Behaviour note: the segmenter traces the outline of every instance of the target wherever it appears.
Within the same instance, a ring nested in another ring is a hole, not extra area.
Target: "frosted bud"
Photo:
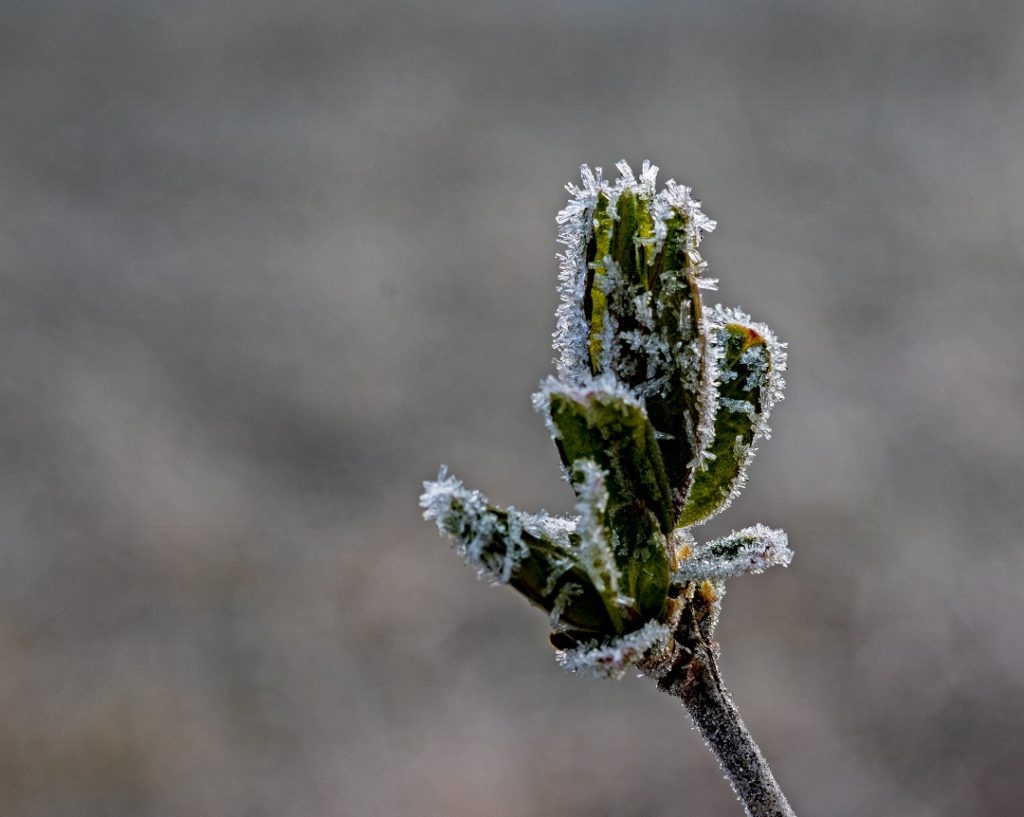
[[[768,435],[767,417],[782,393],[785,350],[769,329],[738,310],[703,306],[701,292],[715,287],[700,253],[701,238],[715,227],[687,188],[670,180],[660,191],[655,187],[657,168],[646,162],[638,176],[622,161],[616,182],[607,181],[600,170],[581,167],[581,186],[568,185],[571,198],[557,219],[562,253],[555,344],[559,377],[546,380],[533,401],[543,415],[577,500],[575,519],[555,519],[497,507],[445,474],[426,484],[420,504],[470,565],[497,584],[509,584],[550,616],[552,642],[566,668],[616,676],[628,666],[657,661],[686,608],[711,632],[727,577],[789,560],[784,534],[757,526],[700,548],[687,529],[723,510],[741,489],[758,440]]]
[[[714,228],[687,187],[669,181],[663,190],[655,192],[656,168],[646,164],[638,179],[626,163],[619,163],[620,178],[613,183],[585,168],[583,188],[570,188],[575,195],[558,219],[564,226],[560,238],[568,249],[563,257],[558,328],[555,335],[563,387],[587,388],[595,382],[633,397],[653,430],[660,459],[650,467],[661,470],[671,495],[671,527],[700,523],[724,508],[739,493],[758,438],[767,434],[767,416],[781,393],[785,353],[770,330],[737,310],[703,309],[701,291],[713,284],[703,276],[706,265],[699,252],[702,236]]]

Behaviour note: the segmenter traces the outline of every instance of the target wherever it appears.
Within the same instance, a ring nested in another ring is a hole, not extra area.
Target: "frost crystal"
[[[572,197],[565,208],[557,215],[556,220],[560,227],[558,239],[567,249],[560,254],[559,291],[562,302],[556,311],[557,323],[553,337],[555,349],[560,353],[557,362],[559,373],[570,381],[581,375],[586,368],[587,327],[582,308],[587,269],[586,264],[587,235],[598,193],[608,187],[602,176],[601,167],[592,172],[588,165],[584,164],[579,167],[583,186],[565,185]]]

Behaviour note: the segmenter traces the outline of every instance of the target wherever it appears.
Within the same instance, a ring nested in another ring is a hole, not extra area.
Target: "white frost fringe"
[[[783,530],[773,529],[761,524],[757,524],[696,547],[690,556],[684,560],[673,577],[675,581],[691,581],[705,579],[723,579],[746,573],[759,574],[773,566],[788,566],[793,558],[793,551],[789,548],[787,535]],[[683,530],[684,539],[678,541],[692,547],[692,538]]]
[[[566,671],[574,673],[588,673],[596,677],[607,678],[619,678],[632,666],[668,644],[671,633],[669,625],[651,620],[639,630],[601,644],[595,640],[576,648],[558,651],[556,657]]]

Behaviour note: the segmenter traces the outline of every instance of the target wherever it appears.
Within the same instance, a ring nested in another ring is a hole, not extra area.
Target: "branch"
[[[717,664],[717,645],[706,636],[713,622],[714,611],[710,611],[706,624],[685,613],[676,631],[676,644],[673,661],[658,677],[659,688],[680,699],[720,765],[749,817],[795,817],[766,760],[747,729],[731,697],[722,682]]]

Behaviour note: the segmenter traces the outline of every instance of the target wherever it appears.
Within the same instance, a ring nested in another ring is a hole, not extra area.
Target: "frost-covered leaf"
[[[633,600],[622,592],[620,570],[610,543],[611,534],[608,525],[608,512],[609,496],[604,473],[594,461],[587,459],[579,459],[573,463],[572,472],[573,485],[578,497],[576,509],[579,514],[572,543],[575,559],[602,597],[615,630],[621,632],[623,622],[622,609],[633,604]]]
[[[538,396],[539,406],[546,411],[560,453],[580,502],[581,519],[587,516],[584,509],[598,479],[605,498],[604,521],[620,573],[624,628],[663,614],[670,574],[666,540],[674,518],[671,492],[666,481],[655,434],[640,405],[626,394],[597,389],[570,388],[552,381]]]
[[[699,457],[679,523],[688,526],[705,521],[724,509],[741,490],[746,480],[746,468],[754,454],[757,439],[768,434],[767,419],[774,404],[781,396],[782,383],[780,373],[785,367],[785,352],[766,325],[752,323],[744,313],[715,307],[709,318],[709,339],[717,359],[716,405],[712,438]]]
[[[585,184],[562,216],[575,227],[561,236],[572,251],[563,258],[562,296],[555,346],[562,351],[562,361],[575,360],[573,366],[559,366],[566,381],[580,386],[591,377],[613,378],[643,402],[656,432],[668,481],[673,493],[676,514],[688,489],[692,464],[710,437],[714,403],[714,361],[709,359],[701,322],[700,275],[705,265],[698,252],[701,234],[714,228],[714,223],[705,217],[688,189],[670,181],[664,191],[654,194],[657,169],[646,163],[638,181],[626,163],[619,162],[620,179],[613,185],[585,172]],[[586,369],[577,360],[585,347]]]
[[[690,581],[723,579],[744,573],[760,573],[773,566],[787,566],[792,559],[793,554],[788,545],[788,538],[784,531],[758,524],[711,541],[700,547],[693,546],[688,542],[674,578],[678,581]]]
[[[592,374],[596,374],[601,370],[606,336],[605,326],[608,313],[608,299],[605,293],[609,288],[609,271],[614,269],[609,255],[614,222],[609,210],[611,202],[608,194],[603,191],[598,194],[592,215],[593,231],[586,245],[586,273],[582,304],[583,314],[587,326],[589,367]],[[610,332],[607,339],[611,340]]]
[[[667,477],[680,505],[688,490],[695,453],[705,444],[709,435],[708,423],[702,419],[711,413],[714,402],[714,361],[708,357],[706,337],[698,330],[701,324],[701,303],[697,274],[690,271],[665,268],[659,274],[660,286],[658,290],[655,321],[661,346],[668,350],[669,364],[664,367],[663,387],[649,392],[646,401],[648,415],[659,434],[659,444],[665,464]]]
[[[558,650],[557,659],[568,672],[591,674],[597,677],[619,678],[630,668],[666,646],[669,642],[671,634],[669,626],[655,621],[650,621],[641,628],[627,635],[599,641],[593,640],[570,649]]]
[[[435,521],[440,532],[453,538],[456,549],[469,565],[496,584],[508,583],[537,606],[555,615],[556,623],[584,633],[608,634],[620,631],[609,613],[609,607],[615,600],[596,586],[589,572],[580,562],[576,545],[576,521],[500,508],[490,504],[480,492],[466,489],[458,479],[450,476],[442,469],[437,481],[425,482],[420,502],[426,519]]]
[[[609,391],[597,385],[590,388],[575,388],[549,380],[537,397],[537,405],[549,417],[555,441],[564,466],[568,469],[578,460],[591,460],[608,475],[609,509],[612,513],[627,506],[649,509],[655,516],[662,531],[667,534],[673,527],[672,495],[665,475],[656,433],[639,402],[624,391]]]

